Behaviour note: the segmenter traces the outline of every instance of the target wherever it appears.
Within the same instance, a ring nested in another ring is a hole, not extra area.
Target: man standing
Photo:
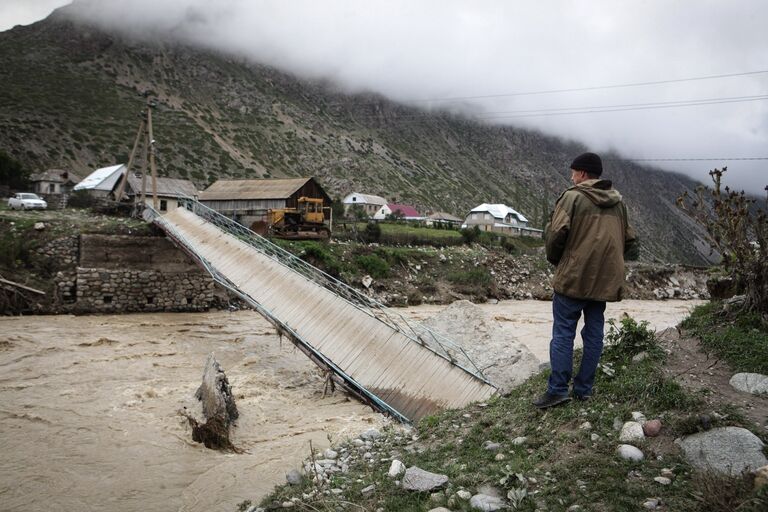
[[[573,372],[573,345],[578,321],[583,312],[585,325],[581,332],[583,343],[583,356],[579,371],[573,380],[573,397],[584,401],[591,396],[596,371],[603,348],[605,302],[621,300],[625,276],[624,259],[636,259],[638,251],[634,230],[629,226],[626,208],[618,191],[612,188],[611,181],[601,179],[602,165],[600,157],[593,153],[584,153],[576,158],[571,165],[571,179],[574,185],[563,193],[557,201],[549,223],[545,229],[546,254],[548,261],[556,266],[553,282],[553,332],[550,347],[551,372],[546,392],[532,404],[542,409],[570,401],[568,386]]]

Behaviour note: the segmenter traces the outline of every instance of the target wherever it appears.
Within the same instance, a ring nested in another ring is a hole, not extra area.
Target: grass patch
[[[389,263],[376,254],[371,254],[369,255],[360,255],[355,258],[355,262],[358,266],[361,269],[373,278],[377,279],[386,277],[388,275],[390,267]]]
[[[422,245],[440,247],[460,245],[463,243],[459,232],[451,229],[438,229],[403,223],[385,222],[374,223],[380,230],[376,241],[388,245]],[[368,241],[372,240],[364,240],[364,234],[366,233],[367,223],[360,222],[356,223],[339,224],[345,228],[335,230],[334,237],[352,239],[356,237],[361,240]]]
[[[448,281],[462,285],[469,285],[473,286],[486,287],[490,285],[492,281],[492,277],[489,271],[485,268],[481,267],[477,267],[467,271],[458,271],[450,272],[447,276]]]
[[[768,374],[768,332],[762,324],[757,313],[741,313],[735,314],[726,312],[720,303],[713,302],[696,307],[690,317],[683,322],[682,326],[700,339],[703,347],[725,360],[738,372],[748,372]]]

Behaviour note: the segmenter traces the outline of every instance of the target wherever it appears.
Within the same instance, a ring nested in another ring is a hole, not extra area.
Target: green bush
[[[626,316],[620,320],[621,327],[617,328],[614,320],[608,320],[609,330],[605,337],[607,347],[603,359],[609,361],[619,361],[629,359],[638,354],[645,352],[656,357],[664,353],[656,340],[654,332],[648,329],[648,321],[643,321],[639,322],[628,316]]]
[[[23,167],[21,163],[10,156],[4,151],[0,150],[0,185],[5,185],[14,190],[27,188],[29,184],[29,171]]]
[[[388,248],[380,248],[375,251],[376,255],[387,261],[390,266],[398,266],[408,267],[408,254],[406,249]]]
[[[374,278],[381,278],[386,277],[389,271],[389,264],[385,260],[374,254],[369,255],[361,255],[356,257],[355,260],[356,264],[369,275]]]
[[[465,244],[469,245],[478,240],[480,237],[481,232],[478,226],[475,226],[471,228],[464,228],[460,230],[461,237]]]
[[[372,243],[378,243],[381,238],[381,227],[375,222],[367,222],[364,233],[364,238],[367,242]]]
[[[715,169],[709,172],[713,182],[713,189],[699,185],[693,198],[686,191],[677,200],[678,206],[688,215],[705,229],[711,246],[722,255],[722,265],[734,280],[739,288],[743,288],[746,296],[745,309],[760,314],[764,325],[768,326],[768,210],[758,206],[757,200],[746,195],[744,191],[738,192],[730,190],[728,186],[722,187],[721,180],[726,170],[725,166],[722,170]]]

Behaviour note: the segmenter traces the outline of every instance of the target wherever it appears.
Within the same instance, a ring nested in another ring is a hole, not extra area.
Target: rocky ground
[[[358,269],[348,277],[348,281],[386,305],[394,306],[417,305],[421,303],[445,304],[464,299],[474,302],[484,302],[489,300],[522,299],[550,300],[552,295],[551,281],[555,267],[546,262],[542,247],[525,254],[512,255],[503,250],[475,245],[437,249],[427,248],[412,248],[400,249],[406,256],[396,265],[391,266],[388,275],[383,278],[373,278]],[[711,274],[707,268],[670,264],[656,264],[641,262],[627,262],[626,299],[709,299],[706,282]]]

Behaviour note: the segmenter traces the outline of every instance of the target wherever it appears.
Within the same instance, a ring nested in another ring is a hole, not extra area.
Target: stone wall
[[[115,312],[140,312],[161,311],[170,312],[207,310],[214,298],[214,284],[210,276],[199,271],[170,273],[153,270],[110,270],[90,268],[78,268],[76,279],[76,311]]]
[[[52,272],[61,270],[72,269],[78,264],[79,258],[79,236],[74,235],[53,240],[47,243],[35,251],[32,261],[35,266],[42,269],[47,269]]]
[[[37,265],[54,273],[55,294],[54,309],[59,312],[98,313],[198,311],[209,309],[214,301],[214,283],[211,277],[197,266],[188,256],[163,237],[146,237],[115,235],[81,235],[61,238],[50,242],[36,251]]]

